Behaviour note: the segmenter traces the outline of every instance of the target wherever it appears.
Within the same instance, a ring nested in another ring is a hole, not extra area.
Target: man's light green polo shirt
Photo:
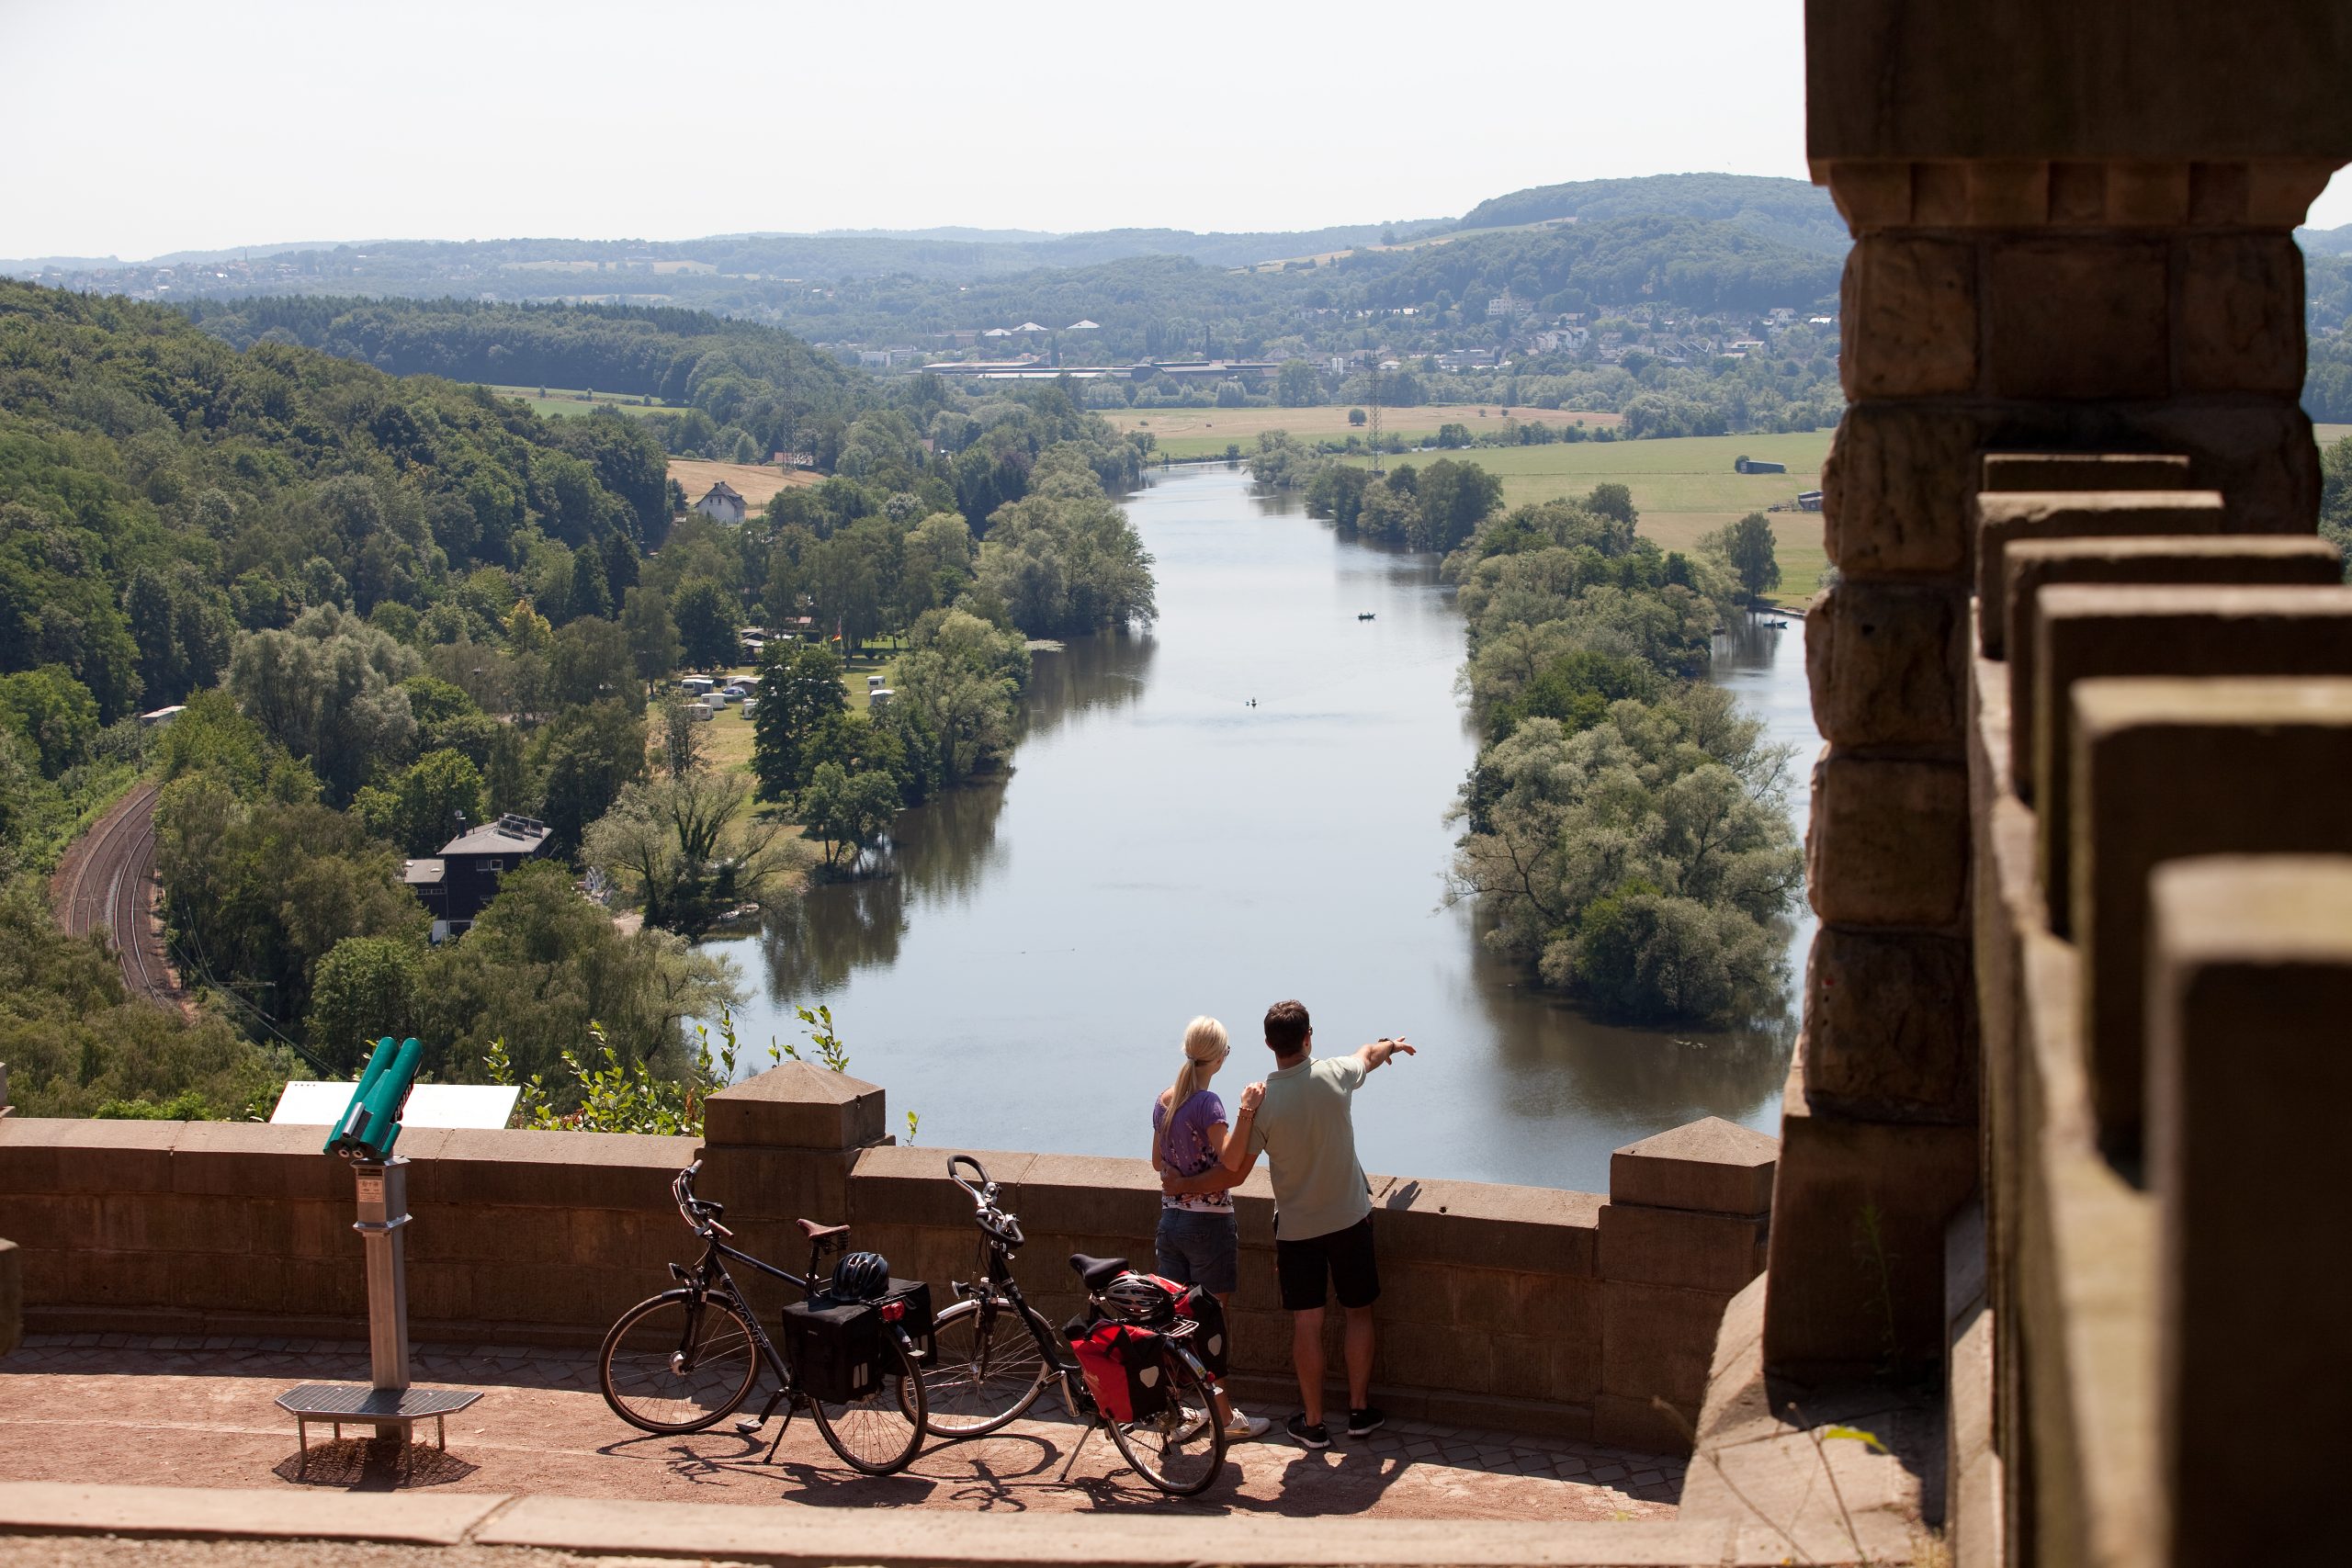
[[[1347,1229],[1370,1214],[1368,1183],[1357,1157],[1351,1122],[1351,1095],[1366,1077],[1363,1063],[1353,1055],[1331,1059],[1312,1059],[1268,1075],[1264,1098],[1252,1122],[1250,1153],[1269,1155],[1277,1211],[1277,1240],[1304,1240]]]

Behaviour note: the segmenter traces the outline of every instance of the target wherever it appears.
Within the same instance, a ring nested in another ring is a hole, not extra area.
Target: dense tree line
[[[1264,437],[1251,465],[1260,481],[1305,491],[1310,510],[1347,532],[1410,548],[1447,550],[1443,569],[1468,624],[1469,657],[1463,679],[1483,744],[1462,793],[1453,886],[1488,912],[1490,943],[1610,1017],[1720,1021],[1766,1013],[1779,994],[1785,918],[1797,894],[1801,860],[1783,800],[1784,754],[1762,744],[1762,721],[1740,715],[1727,692],[1703,682],[1715,628],[1744,594],[1760,593],[1777,575],[1767,521],[1756,515],[1717,532],[1699,555],[1665,552],[1640,536],[1627,487],[1604,483],[1579,502],[1553,502],[1501,512],[1499,485],[1482,468],[1447,458],[1381,474],[1307,453],[1278,431]]]
[[[1585,222],[1639,217],[1689,218],[1731,223],[1782,243],[1841,257],[1849,243],[1848,229],[1826,189],[1797,180],[1716,174],[1690,174],[1579,182],[1530,188],[1481,202],[1460,220],[1464,229],[1497,228],[1571,218]]]

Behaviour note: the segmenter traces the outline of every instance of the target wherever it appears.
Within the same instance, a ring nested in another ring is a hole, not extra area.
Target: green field
[[[1148,432],[1157,439],[1156,451],[1179,460],[1225,456],[1228,446],[1238,446],[1244,455],[1255,450],[1261,433],[1280,430],[1305,443],[1369,434],[1368,427],[1350,425],[1346,404],[1286,408],[1107,410],[1104,414],[1117,430]],[[1384,434],[1400,436],[1410,445],[1433,441],[1442,423],[1463,423],[1476,434],[1481,428],[1493,429],[1508,417],[1519,422],[1592,428],[1618,425],[1623,417],[1615,413],[1513,407],[1507,417],[1502,405],[1493,404],[1421,405],[1384,410]]]
[[[1642,533],[1668,549],[1690,548],[1702,535],[1750,512],[1793,502],[1799,491],[1820,488],[1819,471],[1832,435],[1827,432],[1693,437],[1427,452],[1383,460],[1390,468],[1402,460],[1421,466],[1442,456],[1480,464],[1501,479],[1507,507],[1585,495],[1600,483],[1623,483],[1631,490]],[[1783,606],[1800,608],[1814,595],[1826,563],[1820,513],[1767,513],[1775,529],[1783,583],[1773,598]],[[1732,469],[1740,455],[1787,464],[1788,473],[1742,476]]]
[[[641,414],[674,411],[673,407],[654,399],[650,406],[641,397],[554,388],[546,389],[548,395],[542,399],[539,388],[492,385],[490,389],[501,395],[523,400],[540,417],[560,417],[588,414],[600,406],[609,406],[626,413]]]

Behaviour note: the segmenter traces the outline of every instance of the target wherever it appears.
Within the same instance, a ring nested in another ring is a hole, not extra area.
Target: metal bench
[[[276,1404],[296,1416],[302,1458],[297,1472],[307,1462],[307,1423],[313,1418],[330,1424],[339,1440],[344,1425],[400,1426],[412,1431],[416,1421],[430,1417],[436,1422],[436,1446],[446,1453],[446,1416],[467,1408],[481,1397],[480,1391],[427,1389],[379,1389],[358,1384],[308,1383],[297,1387],[277,1397]]]

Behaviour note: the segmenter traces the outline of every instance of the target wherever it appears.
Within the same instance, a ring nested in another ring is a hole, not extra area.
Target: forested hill
[[[1702,173],[1577,182],[1525,189],[1483,201],[1459,221],[1463,229],[1494,228],[1566,219],[1586,222],[1627,218],[1677,218],[1728,222],[1783,243],[1842,257],[1851,239],[1826,190],[1798,179]]]
[[[282,626],[310,606],[337,606],[397,626],[446,604],[461,624],[508,611],[511,589],[476,605],[460,590],[478,568],[521,569],[553,551],[614,601],[635,580],[641,551],[661,542],[670,516],[665,453],[651,434],[616,414],[545,423],[517,402],[434,378],[405,379],[308,347],[265,341],[242,353],[163,307],[0,282],[0,672],[56,671],[61,711],[90,704],[99,724],[218,682],[235,631]]]
[[[854,376],[831,356],[815,354],[802,339],[776,329],[683,308],[483,302],[457,299],[381,300],[297,295],[189,302],[187,314],[207,330],[242,350],[263,341],[300,343],[400,375],[429,374],[467,381],[597,389],[698,405],[729,380],[752,384],[807,413],[854,411],[859,400]]]
[[[1652,216],[1503,232],[1374,256],[1364,269],[1379,275],[1364,292],[1374,306],[1428,306],[1442,300],[1486,299],[1507,289],[1544,310],[1587,310],[1604,306],[1649,302],[1702,311],[1762,311],[1776,306],[1806,306],[1838,293],[1843,257],[1792,245],[1752,231],[1739,223]]]

